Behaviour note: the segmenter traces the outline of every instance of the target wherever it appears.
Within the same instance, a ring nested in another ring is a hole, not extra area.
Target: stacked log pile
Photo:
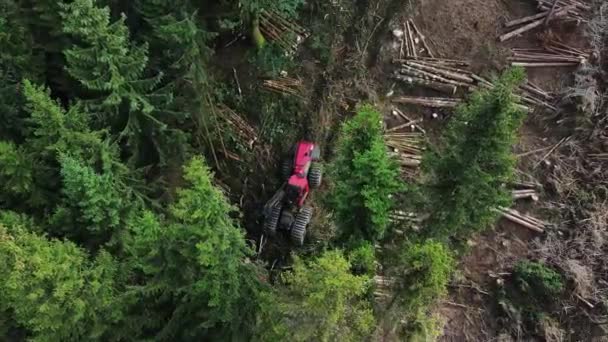
[[[302,81],[298,79],[287,77],[280,77],[276,79],[272,79],[264,80],[262,85],[263,89],[273,92],[285,95],[295,96],[299,98],[303,98],[302,93]]]
[[[578,23],[587,22],[586,18],[592,7],[584,3],[580,0],[537,0],[539,13],[509,21],[505,25],[510,31],[500,36],[499,40],[503,42],[518,36],[535,28],[548,25],[551,20],[574,21]]]
[[[393,75],[393,79],[408,84],[428,88],[460,97],[427,97],[397,96],[392,99],[392,103],[417,105],[436,108],[454,108],[462,102],[462,98],[466,93],[481,88],[491,89],[495,86],[489,81],[467,70],[468,62],[455,60],[434,58],[419,58],[394,59],[397,69]],[[554,112],[558,109],[553,105],[554,97],[534,84],[528,82],[520,87],[517,94],[524,110],[531,111],[532,106]]]
[[[258,140],[258,136],[255,129],[246,121],[238,114],[233,110],[226,106],[221,105],[217,108],[221,113],[220,118],[226,121],[229,125],[233,127],[233,130],[238,137],[243,143],[243,145],[248,147],[248,148],[252,149],[254,144]]]
[[[552,41],[547,43],[544,48],[511,48],[512,54],[508,59],[513,66],[532,67],[574,67],[579,65],[585,63],[589,55],[587,52],[577,49],[556,41]]]
[[[413,120],[396,108],[392,113],[399,118],[404,119],[404,122],[386,130],[384,134],[385,143],[389,149],[389,154],[397,161],[401,168],[402,174],[408,177],[416,177],[422,158],[422,154],[424,150],[424,137],[425,131],[418,124],[422,120]]]
[[[259,27],[262,34],[270,40],[275,42],[282,48],[290,54],[294,54],[300,43],[310,35],[308,31],[298,24],[282,16],[278,13],[274,11],[261,10],[259,16]]]

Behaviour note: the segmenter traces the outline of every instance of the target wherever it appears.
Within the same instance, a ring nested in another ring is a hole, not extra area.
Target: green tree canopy
[[[370,279],[366,276],[356,276],[351,273],[351,265],[339,250],[325,252],[320,256],[308,262],[296,257],[293,266],[293,270],[284,275],[284,284],[272,292],[264,294],[262,298],[261,318],[258,324],[258,340],[263,341],[362,341],[370,335],[374,324],[374,318],[369,304],[363,298],[368,288]]]
[[[159,330],[158,336],[164,338],[191,339],[202,338],[217,324],[229,324],[240,319],[237,314],[241,312],[242,296],[248,290],[244,284],[252,274],[245,262],[249,251],[242,233],[231,217],[234,208],[229,204],[223,194],[212,184],[210,171],[200,158],[194,158],[184,168],[184,178],[188,185],[178,190],[177,200],[170,208],[168,217],[164,220],[149,212],[137,216],[130,223],[130,234],[125,247],[135,271],[146,278],[145,284],[134,286],[132,294],[138,297],[141,304],[158,311],[152,313],[155,317],[147,316],[133,319],[148,320]]]
[[[388,215],[393,205],[393,195],[402,189],[399,179],[399,172],[397,164],[388,156],[383,138],[382,125],[382,115],[370,105],[366,105],[359,108],[356,115],[345,123],[341,130],[336,155],[330,169],[334,182],[330,200],[336,213],[336,218],[344,236],[356,235],[369,240],[381,239],[387,232],[389,221]]]
[[[44,237],[26,231],[27,227],[18,226],[6,227],[0,224],[0,271],[3,275],[0,279],[0,310],[11,317],[18,325],[12,329],[25,329],[27,335],[31,341],[67,341],[98,340],[107,334],[112,324],[121,318],[121,308],[115,300],[115,291],[116,263],[108,253],[101,252],[94,261],[89,261],[87,253],[72,243],[56,240],[48,240]]]

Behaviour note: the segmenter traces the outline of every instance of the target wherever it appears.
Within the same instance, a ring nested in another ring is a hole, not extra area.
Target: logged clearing
[[[0,0],[0,259],[0,341],[131,341],[607,341],[608,333],[608,4],[600,0],[347,0],[104,1],[86,0],[37,2]]]

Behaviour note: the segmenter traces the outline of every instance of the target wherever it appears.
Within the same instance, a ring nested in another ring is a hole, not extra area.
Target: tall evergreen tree
[[[17,4],[12,0],[0,0],[0,46],[3,46],[0,50],[0,113],[0,139],[18,139],[22,138],[24,124],[23,119],[25,115],[21,107],[23,102],[22,97],[18,95],[22,78],[37,80],[41,78],[44,65],[41,54],[36,51],[33,36],[23,17]]]
[[[135,161],[141,162],[140,153],[146,149],[146,142],[150,141],[154,142],[165,133],[167,125],[155,107],[155,103],[172,102],[172,97],[170,93],[154,91],[162,77],[161,73],[148,77],[144,73],[148,60],[148,49],[147,44],[136,45],[131,42],[124,15],[118,20],[112,23],[110,19],[110,9],[106,7],[98,7],[94,0],[78,0],[62,6],[63,30],[73,38],[74,42],[71,47],[64,51],[66,57],[68,73],[84,87],[83,95],[87,100],[83,102],[99,119],[95,122],[98,128],[109,127],[119,132],[120,137],[125,138]]]
[[[510,205],[511,197],[505,186],[513,177],[515,162],[510,148],[515,141],[517,132],[526,114],[518,104],[513,94],[514,90],[525,75],[523,69],[511,69],[504,74],[491,90],[482,90],[475,92],[467,103],[459,108],[447,127],[439,149],[428,153],[423,161],[423,167],[429,178],[427,187],[430,199],[431,216],[427,232],[434,238],[443,239],[450,237],[467,238],[470,233],[488,228],[497,218],[496,208]]]
[[[389,225],[388,215],[393,203],[392,195],[401,189],[398,166],[388,155],[383,138],[380,113],[371,106],[367,105],[359,108],[355,117],[344,123],[338,143],[337,155],[331,166],[330,170],[334,177],[335,181],[330,200],[335,210],[338,223],[345,236],[355,235],[369,240],[381,239],[385,234]]]
[[[153,317],[134,317],[130,320],[149,324],[144,330],[155,329],[160,340],[172,339],[185,340],[205,338],[214,326],[240,320],[238,307],[244,290],[243,277],[251,275],[243,261],[249,252],[242,233],[235,225],[230,216],[233,210],[222,193],[211,183],[211,174],[200,158],[194,158],[184,168],[184,177],[189,185],[178,190],[178,199],[171,207],[167,220],[163,220],[148,212],[135,218],[130,225],[131,233],[125,247],[135,271],[146,279],[144,283],[133,287],[130,295],[139,298],[139,306],[148,308],[142,314],[152,314]]]

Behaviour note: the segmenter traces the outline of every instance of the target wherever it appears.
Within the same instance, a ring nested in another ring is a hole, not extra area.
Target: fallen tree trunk
[[[455,94],[457,90],[457,86],[433,81],[417,77],[411,76],[398,75],[394,75],[393,78],[408,84],[413,85],[418,85],[432,89],[450,94]]]
[[[449,98],[423,97],[419,97],[400,96],[402,97],[397,97],[392,100],[393,103],[412,104],[438,108],[443,107],[447,107],[452,108],[458,106],[462,101],[461,99]]]

